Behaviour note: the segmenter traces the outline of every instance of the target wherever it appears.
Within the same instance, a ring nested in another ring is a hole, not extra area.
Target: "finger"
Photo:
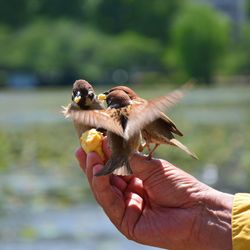
[[[134,230],[135,226],[139,219],[142,213],[143,209],[143,199],[138,194],[131,192],[127,192],[125,195],[126,210],[124,214],[121,226],[121,228],[124,234],[130,238],[133,239],[134,235]]]
[[[137,194],[142,197],[144,197],[144,192],[145,192],[143,187],[143,183],[141,179],[135,177],[133,178],[132,178],[127,186],[126,191],[127,192],[132,192]]]
[[[122,192],[124,192],[126,189],[128,185],[128,183],[120,176],[115,175],[111,175],[110,177],[110,181],[111,185],[115,186],[117,188]]]
[[[86,154],[80,146],[75,152],[75,155],[78,161],[81,168],[85,173],[86,170],[86,158],[87,158]]]
[[[108,180],[113,190],[121,197],[123,197],[123,190],[124,192],[127,186],[127,183],[122,180],[123,179],[118,176],[112,175],[106,176],[108,178],[104,179],[103,177],[103,181],[104,181]],[[94,176],[100,171],[101,171],[104,166],[99,164],[98,164],[93,167],[93,176]],[[107,183],[103,183],[103,185],[105,184]]]
[[[86,173],[88,180],[91,186],[93,175],[93,168],[94,166],[100,164],[98,165],[103,165],[103,161],[100,156],[96,153],[95,152],[91,152],[87,154],[86,163]]]
[[[124,181],[128,183],[131,181],[132,178],[133,180],[134,176],[135,175],[128,175],[126,176],[121,176]]]
[[[117,193],[114,189],[114,188],[115,187],[110,184],[110,175],[102,176],[94,176],[93,174],[92,183],[92,189],[98,202],[103,208],[105,212],[113,223],[119,228],[122,221],[123,216],[125,209],[125,201],[124,203],[123,194],[122,196]],[[93,169],[94,173],[98,172],[104,166],[100,165],[95,165]]]

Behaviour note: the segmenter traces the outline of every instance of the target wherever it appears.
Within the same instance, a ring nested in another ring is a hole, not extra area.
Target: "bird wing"
[[[66,118],[71,118],[74,122],[85,125],[96,127],[100,127],[117,134],[118,135],[123,136],[123,129],[116,109],[96,110],[83,110],[71,109],[69,106],[65,108],[63,112]]]
[[[167,115],[162,112],[161,111],[161,115],[160,118],[157,119],[159,119],[163,122],[166,127],[167,130],[168,128],[171,132],[176,134],[180,136],[183,136],[183,133],[177,128],[175,124]]]
[[[163,96],[147,101],[146,100],[137,102],[137,101],[131,104],[131,111],[130,111],[128,120],[124,133],[124,134],[123,138],[128,139],[137,132],[139,131],[148,124],[155,120],[156,119],[161,117],[163,113],[162,112],[163,110],[167,110],[168,109],[174,105],[184,96],[184,92],[180,90],[175,90],[167,95]]]

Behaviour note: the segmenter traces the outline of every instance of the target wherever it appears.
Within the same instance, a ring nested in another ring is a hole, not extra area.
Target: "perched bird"
[[[114,133],[110,131],[107,131],[107,135],[109,144],[112,152],[112,154],[110,158],[105,165],[105,167],[99,172],[95,175],[99,176],[108,174],[113,173],[117,175],[129,175],[133,173],[130,167],[129,160],[131,155],[138,150],[141,142],[141,135],[139,130],[126,140],[121,136]],[[106,100],[108,106],[108,110],[111,110],[110,116],[119,123],[123,130],[123,132],[126,128],[129,117],[129,113],[131,109],[131,105],[132,103],[128,95],[122,92],[118,91],[114,91],[107,95]]]
[[[160,144],[168,144],[179,148],[184,151],[193,158],[197,159],[197,156],[192,152],[184,145],[174,137],[174,134],[181,136],[183,136],[182,132],[178,129],[174,123],[168,116],[161,112],[160,117],[154,120],[150,123],[143,127],[141,131],[142,136],[145,141],[145,147],[149,148],[149,153],[148,158],[151,159],[153,153]],[[139,103],[143,103],[146,101],[139,97],[131,88],[124,86],[117,86],[110,89],[108,93],[112,93],[112,91],[122,91],[128,95],[132,101],[135,101]],[[150,144],[155,144],[154,148],[151,151]]]
[[[105,110],[71,110],[68,114],[75,122],[95,127],[100,126],[107,130],[108,140],[112,151],[112,155],[102,170],[96,174],[97,176],[112,173],[119,175],[126,175],[133,174],[129,164],[129,158],[138,148],[141,142],[141,129],[148,124],[161,116],[161,110],[162,110],[171,106],[182,97],[182,92],[178,91],[179,90],[173,92],[168,95],[149,100],[142,99],[142,101],[132,100],[127,93],[121,90],[113,90],[105,93],[106,95],[106,101],[108,108]]]
[[[105,108],[101,101],[99,101],[91,84],[85,80],[79,79],[81,80],[76,80],[73,85],[72,96],[72,98],[71,96],[72,102],[66,107],[62,107],[64,108],[63,112],[66,118],[70,113],[73,110],[98,110],[103,109]],[[79,138],[85,131],[86,131],[94,127],[87,124],[80,123],[76,120],[74,120],[74,125],[76,129]]]

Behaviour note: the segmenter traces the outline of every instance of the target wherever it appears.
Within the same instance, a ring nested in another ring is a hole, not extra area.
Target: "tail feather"
[[[113,173],[115,175],[125,176],[133,174],[132,173],[131,168],[127,165],[123,165],[123,166],[114,170]]]
[[[183,150],[184,151],[189,155],[195,159],[199,159],[198,158],[195,153],[191,152],[188,148],[179,141],[176,139],[174,138],[169,141],[175,146]]]
[[[126,176],[127,175],[131,175],[132,173],[128,159],[126,157],[122,156],[116,157],[118,156],[112,156],[107,162],[103,169],[94,175],[96,176],[100,176],[107,175],[111,173],[115,174],[116,175]]]

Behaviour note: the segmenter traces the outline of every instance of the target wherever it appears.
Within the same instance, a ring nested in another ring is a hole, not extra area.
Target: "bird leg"
[[[154,148],[150,151],[147,157],[147,160],[151,160],[152,159],[152,155],[153,153],[157,148],[160,144],[155,144]]]

